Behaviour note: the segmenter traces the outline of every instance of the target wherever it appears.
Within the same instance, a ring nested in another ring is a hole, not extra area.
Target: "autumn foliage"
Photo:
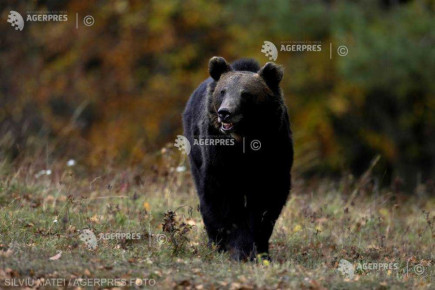
[[[286,67],[282,84],[293,126],[296,156],[295,171],[302,175],[322,174],[335,175],[348,170],[355,174],[362,174],[377,155],[381,158],[375,170],[381,183],[391,183],[396,177],[412,184],[428,180],[435,172],[435,112],[434,91],[435,60],[433,19],[434,1],[410,1],[404,4],[386,5],[381,1],[312,1],[310,5],[300,5],[302,1],[227,1],[219,2],[194,0],[172,1],[112,1],[95,3],[83,1],[34,1],[24,4],[12,2],[0,6],[1,19],[6,19],[9,11],[67,11],[69,21],[62,23],[28,23],[21,33],[1,24],[0,75],[0,156],[15,160],[28,156],[49,155],[51,160],[74,158],[86,166],[97,167],[113,164],[146,164],[155,153],[181,133],[181,112],[191,92],[207,76],[207,63],[211,56],[220,55],[229,60],[245,57],[255,58],[262,64],[269,61],[260,51],[264,40],[272,41],[278,46],[283,41],[316,41],[322,44],[322,52],[280,52],[276,62]],[[75,13],[81,18],[91,14],[95,20],[94,26],[75,25]],[[347,45],[349,55],[339,56],[336,50],[339,45]]]

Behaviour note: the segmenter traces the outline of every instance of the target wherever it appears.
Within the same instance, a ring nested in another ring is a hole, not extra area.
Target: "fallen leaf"
[[[55,255],[49,258],[49,260],[56,260],[60,259],[62,252],[63,251],[58,251],[58,254]]]
[[[88,219],[91,221],[97,223],[99,223],[101,219],[101,217],[99,217],[99,216],[95,214],[95,215]]]
[[[295,225],[293,229],[293,233],[294,231],[295,233],[301,231],[302,229],[303,228],[299,225]]]
[[[187,219],[185,223],[191,226],[196,226],[196,224],[195,220],[191,219]]]

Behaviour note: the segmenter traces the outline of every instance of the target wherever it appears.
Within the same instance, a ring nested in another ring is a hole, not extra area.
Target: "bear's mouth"
[[[221,130],[225,132],[228,132],[232,130],[234,126],[233,123],[228,123],[222,122],[221,125]]]

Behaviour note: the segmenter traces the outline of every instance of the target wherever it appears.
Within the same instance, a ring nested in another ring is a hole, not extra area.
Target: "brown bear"
[[[288,197],[291,184],[291,177],[290,173],[293,161],[293,149],[289,118],[279,85],[283,75],[282,67],[270,62],[261,67],[253,59],[242,59],[230,64],[222,57],[212,57],[209,62],[209,77],[192,94],[186,106],[183,116],[184,134],[192,146],[189,156],[192,173],[200,201],[200,210],[210,242],[216,244],[220,250],[229,251],[235,260],[253,259],[261,254],[268,258],[269,240],[275,224]],[[233,142],[199,142],[197,141],[197,140],[229,139]]]

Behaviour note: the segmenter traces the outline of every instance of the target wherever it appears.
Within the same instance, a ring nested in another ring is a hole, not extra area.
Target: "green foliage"
[[[344,160],[360,173],[366,168],[370,160],[375,154],[380,153],[386,165],[381,170],[387,170],[387,179],[391,173],[405,179],[410,184],[416,184],[419,174],[425,180],[434,175],[435,139],[435,125],[433,121],[434,109],[432,104],[435,90],[433,79],[435,72],[435,52],[433,48],[435,37],[433,14],[417,5],[408,5],[386,13],[383,17],[364,22],[364,29],[361,28],[361,17],[356,17],[348,23],[349,27],[343,34],[345,39],[352,39],[349,56],[341,59],[338,65],[339,80],[338,87],[343,87],[344,93],[339,97],[346,102],[346,107],[341,111],[333,112],[334,130],[343,147]],[[354,91],[361,92],[354,95]]]

